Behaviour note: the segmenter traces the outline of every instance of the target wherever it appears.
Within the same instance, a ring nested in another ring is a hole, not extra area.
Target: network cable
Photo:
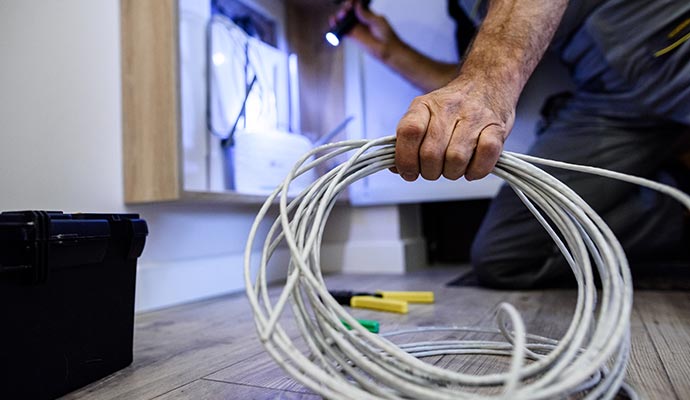
[[[245,252],[245,274],[246,292],[253,312],[258,336],[265,349],[288,374],[307,387],[327,399],[430,399],[496,399],[529,400],[561,398],[612,399],[622,390],[632,399],[637,399],[636,392],[623,381],[630,354],[630,322],[633,294],[629,265],[621,244],[600,216],[569,187],[539,168],[535,164],[599,175],[651,188],[673,197],[690,210],[690,197],[677,189],[645,179],[592,167],[576,165],[504,151],[492,173],[507,182],[548,233],[567,261],[577,281],[577,301],[569,327],[561,338],[555,339],[529,334],[517,310],[506,302],[499,306],[496,328],[454,326],[418,328],[376,335],[359,324],[328,292],[321,269],[320,249],[324,228],[338,196],[353,182],[394,165],[395,137],[372,140],[353,140],[324,145],[305,154],[278,188],[265,200],[251,229]],[[423,358],[448,354],[482,356],[505,356],[510,358],[509,369],[482,375],[465,374],[429,364]],[[267,277],[268,264],[276,249],[286,244],[291,255],[285,284],[277,299],[269,295]],[[296,177],[344,153],[352,154],[348,160],[327,172],[293,199],[288,199],[288,188]],[[403,335],[440,332],[475,332],[495,336],[496,340],[441,340],[396,344],[395,340]],[[260,226],[277,200],[279,213],[264,238],[260,260],[253,260],[252,255]],[[289,304],[300,335],[288,332],[280,320]],[[595,285],[595,270],[600,280],[600,292]]]

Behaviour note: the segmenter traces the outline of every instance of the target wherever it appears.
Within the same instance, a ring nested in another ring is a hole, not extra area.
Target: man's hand
[[[526,82],[547,48],[567,5],[567,0],[491,0],[487,15],[461,68],[458,76],[444,87],[414,100],[405,115],[398,124],[394,173],[398,172],[406,181],[413,181],[421,174],[424,179],[435,180],[442,176],[454,180],[464,176],[469,180],[483,178],[491,172],[499,158],[505,141],[513,126],[518,98]]]
[[[353,8],[359,22],[352,30],[348,36],[356,41],[363,49],[376,58],[385,63],[390,57],[404,45],[385,18],[370,11],[370,10],[363,8],[360,2],[355,0],[348,0],[336,15],[331,17],[329,22],[331,27],[335,26],[337,21],[342,19]]]
[[[349,0],[336,16],[330,18],[331,27],[335,26],[337,20],[344,18],[347,12],[353,8],[359,22],[351,31],[348,36],[361,46],[366,52],[382,62],[414,85],[426,92],[442,87],[456,77],[458,72],[458,64],[441,62],[432,59],[420,53],[401,40],[385,18],[362,7],[359,1]]]
[[[513,125],[515,116],[515,105],[505,98],[495,97],[495,93],[501,93],[501,89],[493,87],[492,82],[486,82],[482,78],[462,75],[447,86],[415,99],[398,125],[396,147],[396,163],[397,171],[407,181],[415,181],[420,173],[425,180],[437,180],[442,174],[446,179],[456,180],[463,176],[470,180],[483,178],[491,172],[502,151],[504,142]]]

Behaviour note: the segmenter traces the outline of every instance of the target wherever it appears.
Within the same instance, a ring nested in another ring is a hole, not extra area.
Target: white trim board
[[[195,301],[244,291],[244,253],[236,253],[223,256],[165,262],[156,262],[140,263],[137,271],[136,304],[136,312],[149,311]],[[425,244],[422,238],[408,239],[364,241],[354,241],[331,243],[323,243],[321,250],[322,270],[326,273],[340,272],[345,273],[388,273],[401,274],[412,269],[418,268],[424,264]],[[266,274],[269,282],[279,282],[285,280],[289,256],[287,249],[281,248],[276,250]],[[259,260],[260,251],[254,251],[252,255],[254,260]],[[256,264],[252,270],[254,276],[258,268]]]
[[[238,253],[222,256],[164,262],[158,262],[140,263],[137,273],[136,302],[135,308],[137,312],[148,311],[199,300],[244,291],[244,253]],[[274,265],[285,265],[285,268],[269,268],[267,277],[270,282],[276,282],[285,279],[288,253],[285,249],[278,249],[274,255]],[[260,258],[260,252],[256,250],[253,254],[254,259]]]

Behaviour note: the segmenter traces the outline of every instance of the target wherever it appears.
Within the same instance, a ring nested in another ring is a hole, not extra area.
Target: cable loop
[[[622,247],[610,229],[591,207],[567,186],[533,164],[538,164],[603,176],[645,186],[672,196],[690,209],[690,197],[676,189],[644,179],[591,167],[575,165],[507,152],[503,153],[493,173],[509,184],[551,237],[566,259],[577,281],[577,302],[568,330],[559,340],[528,334],[519,313],[511,304],[501,304],[498,315],[498,329],[462,327],[430,327],[404,330],[376,335],[366,330],[330,296],[321,272],[320,249],[325,224],[338,196],[353,182],[394,165],[395,137],[372,140],[352,140],[321,146],[304,155],[279,187],[269,196],[259,212],[251,229],[245,251],[245,275],[246,291],[254,316],[258,335],[265,349],[288,374],[316,393],[328,399],[492,399],[531,400],[575,397],[587,399],[613,399],[621,389],[636,400],[636,393],[623,382],[630,351],[630,322],[633,294],[629,266]],[[509,370],[480,375],[464,374],[428,364],[422,358],[445,354],[499,355],[511,358]],[[285,285],[277,301],[268,296],[267,271],[276,247],[285,244],[291,253]],[[329,171],[289,202],[287,196],[289,185],[296,177],[346,152],[352,153],[348,160]],[[406,335],[442,331],[493,334],[504,340],[448,340],[398,344],[393,341]],[[260,261],[252,258],[261,224],[276,199],[279,203],[279,213],[265,236]],[[292,309],[293,319],[299,331],[299,339],[282,326],[281,319],[288,304]],[[479,386],[492,386],[500,389],[489,392],[467,390]],[[598,299],[594,279],[595,268],[602,283]],[[341,321],[353,328],[349,331]]]

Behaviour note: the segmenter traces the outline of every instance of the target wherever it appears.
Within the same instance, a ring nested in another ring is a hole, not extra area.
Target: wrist
[[[407,44],[400,39],[393,33],[391,38],[385,41],[381,47],[379,54],[376,55],[378,59],[387,65],[395,66],[407,57],[410,51],[411,50]]]
[[[458,81],[464,84],[471,81],[475,90],[486,95],[493,95],[499,99],[503,109],[515,109],[521,93],[529,76],[524,70],[523,66],[518,63],[519,59],[506,52],[499,55],[495,53],[485,54],[480,51],[474,51],[464,60],[457,78],[453,81]]]
[[[507,84],[503,82],[512,81],[505,77],[497,77],[497,71],[487,71],[492,68],[479,68],[479,65],[471,66],[463,65],[458,76],[446,86],[461,99],[471,99],[481,102],[486,108],[490,110],[507,125],[512,125],[515,116],[515,112],[521,89],[513,82]]]

